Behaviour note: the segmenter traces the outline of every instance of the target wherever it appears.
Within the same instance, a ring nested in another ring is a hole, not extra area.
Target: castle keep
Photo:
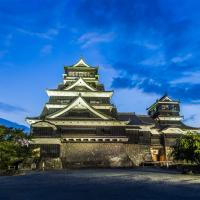
[[[50,100],[45,104],[43,111],[39,117],[25,119],[31,125],[31,134],[33,137],[33,144],[39,145],[41,159],[48,165],[49,160],[55,160],[60,163],[59,166],[64,168],[71,167],[130,167],[135,165],[139,165],[144,162],[157,161],[166,161],[170,160],[170,150],[177,138],[188,131],[199,129],[189,127],[181,122],[182,118],[179,113],[180,111],[179,102],[172,100],[169,96],[165,95],[151,106],[147,110],[149,115],[137,115],[133,113],[121,113],[117,112],[117,108],[110,102],[114,91],[106,91],[103,85],[99,82],[98,67],[93,67],[88,65],[81,59],[78,63],[64,68],[63,81],[56,89],[46,90]]]

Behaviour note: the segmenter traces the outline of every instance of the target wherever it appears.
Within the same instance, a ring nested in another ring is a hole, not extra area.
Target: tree
[[[180,160],[189,162],[198,164],[199,166],[200,164],[200,134],[196,132],[186,132],[188,133],[182,136],[178,139],[174,147],[172,154],[176,160]]]
[[[33,156],[32,146],[30,144],[30,136],[26,135],[21,129],[8,128],[3,126],[0,126],[0,167],[1,169],[5,169],[9,166],[15,165],[15,164],[23,161]]]

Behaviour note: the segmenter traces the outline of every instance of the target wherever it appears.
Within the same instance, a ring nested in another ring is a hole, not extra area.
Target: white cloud
[[[110,33],[101,34],[94,32],[89,32],[91,33],[86,33],[84,34],[78,39],[78,43],[81,44],[82,49],[83,48],[85,48],[98,43],[110,42],[114,38],[114,34],[112,32]]]
[[[137,114],[147,114],[146,108],[153,104],[156,100],[160,98],[161,96],[155,93],[146,93],[141,90],[136,88],[131,88],[133,89],[115,89],[114,91],[113,102],[117,107],[118,111],[123,112],[134,112]],[[181,115],[184,115],[185,123],[188,125],[196,127],[200,127],[200,104],[196,104],[199,102],[195,102],[194,104],[181,104]],[[102,68],[101,66],[102,82],[106,84],[104,85],[110,86],[112,82],[113,78],[119,76],[120,73],[109,66]]]
[[[187,54],[183,56],[177,56],[172,58],[171,61],[174,63],[180,63],[185,61],[191,58],[192,56],[192,54],[190,53],[188,54]]]
[[[100,73],[98,74],[101,74],[100,79],[102,83],[107,87],[105,88],[110,88],[114,77],[118,77],[119,76],[119,72],[114,69],[109,65],[104,64],[100,67],[99,71],[100,69]]]
[[[200,71],[195,71],[197,72],[188,72],[184,73],[184,76],[178,79],[171,81],[170,83],[173,85],[184,83],[196,84],[200,84]]]
[[[135,112],[138,114],[146,114],[146,108],[148,107],[156,101],[160,96],[156,94],[150,93],[152,94],[145,93],[141,90],[136,88],[131,88],[133,89],[116,89],[114,90],[114,94],[112,99],[113,103],[117,106],[117,109],[121,112]],[[113,89],[111,87],[113,79],[113,78],[121,76],[121,72],[116,70],[109,65],[103,64],[101,65],[100,71],[101,77],[100,75],[101,81],[105,86],[107,90]],[[143,79],[136,76],[131,77],[141,82]]]
[[[18,30],[18,31],[24,34],[31,36],[38,37],[44,39],[50,39],[50,40],[52,39],[59,34],[59,28],[55,29],[57,28],[51,28],[49,29],[45,32],[36,32],[30,31],[23,29],[20,28],[16,30]]]
[[[51,54],[53,47],[53,46],[49,44],[44,46],[43,46],[41,50],[40,51],[41,55],[46,55]]]
[[[133,44],[135,44],[143,47],[150,50],[156,50],[162,47],[162,44],[160,43],[156,44],[158,43],[154,43],[144,40],[137,40],[133,41]]]
[[[116,104],[119,111],[124,112],[134,112],[138,114],[147,114],[146,108],[147,108],[151,105],[156,101],[156,99],[160,98],[160,96],[156,94],[152,93],[151,94],[145,93],[141,90],[136,88],[131,88],[133,89],[119,89],[115,90],[113,99],[115,104]]]
[[[151,67],[156,66],[154,67],[159,66],[163,66],[167,63],[166,62],[164,54],[160,53],[157,55],[156,53],[154,56],[144,60],[139,63],[139,64],[149,66],[153,66]]]
[[[200,127],[200,104],[182,104],[181,107],[181,112],[184,117],[185,121],[186,124],[192,126],[196,127]]]
[[[134,112],[137,114],[147,114],[146,108],[153,104],[156,100],[160,98],[160,95],[152,93],[151,94],[145,93],[142,90],[135,88],[131,89],[121,89],[115,90],[113,98],[113,102],[117,105],[118,111],[123,112]],[[200,104],[181,104],[181,115],[184,116],[184,123],[191,126],[196,127],[200,127]]]

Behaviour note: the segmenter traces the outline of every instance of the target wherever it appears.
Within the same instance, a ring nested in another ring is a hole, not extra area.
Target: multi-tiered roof
[[[91,67],[88,65],[81,59],[78,63],[70,67],[65,67],[64,79],[64,83],[58,86],[57,90],[46,90],[49,97],[49,101],[46,105],[44,110],[40,116],[51,119],[59,118],[60,119],[95,119],[112,120],[116,118],[116,110],[114,106],[110,103],[110,99],[114,93],[111,91],[105,91],[103,85],[99,83],[98,78],[98,68]]]
[[[46,120],[55,119],[64,120],[75,119],[79,120],[83,119],[104,120],[110,120],[115,121],[117,118],[116,112],[116,108],[110,101],[114,91],[105,91],[104,86],[99,83],[98,67],[92,67],[87,64],[81,58],[80,61],[74,65],[65,67],[65,72],[63,75],[63,83],[59,85],[57,89],[51,89],[46,91],[49,97],[49,102],[45,106],[41,114],[37,119],[48,119]],[[28,119],[29,122],[32,119]]]
[[[106,91],[103,85],[99,82],[98,67],[94,67],[90,66],[83,61],[81,58],[77,63],[71,66],[65,66],[64,69],[65,71],[63,75],[63,84],[58,85],[57,89],[48,89],[47,93],[49,97],[49,101],[45,105],[43,110],[40,116],[35,118],[27,118],[28,123],[34,126],[39,123],[43,122],[44,127],[44,122],[52,124],[56,126],[125,126],[127,122],[118,120],[117,110],[115,106],[111,103],[111,98],[113,94],[113,91]]]

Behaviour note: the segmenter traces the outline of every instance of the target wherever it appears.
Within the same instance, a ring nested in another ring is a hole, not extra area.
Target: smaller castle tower
[[[164,96],[163,96],[152,105],[148,108],[147,107],[148,115],[150,116],[160,124],[160,125],[165,124],[165,125],[176,124],[176,123],[181,121],[183,118],[184,117],[180,116],[180,102],[176,100],[172,100],[169,96],[165,94]]]

